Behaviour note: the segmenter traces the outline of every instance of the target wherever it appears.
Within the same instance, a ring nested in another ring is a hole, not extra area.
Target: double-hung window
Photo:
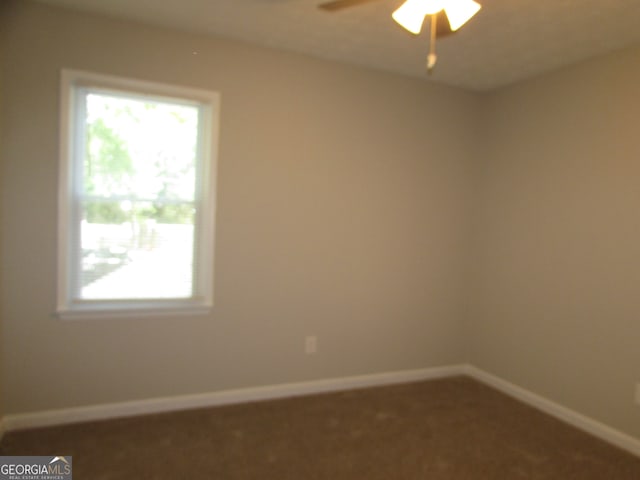
[[[207,311],[212,305],[215,180],[219,100],[218,93],[75,71],[63,70],[62,75],[61,108],[61,154],[59,216],[58,315],[62,317],[146,314]]]

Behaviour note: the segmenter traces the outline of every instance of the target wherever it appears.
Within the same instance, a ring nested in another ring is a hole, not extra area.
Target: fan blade
[[[328,11],[335,11],[363,4],[378,0],[334,0],[328,2],[322,3],[318,5],[318,8]]]

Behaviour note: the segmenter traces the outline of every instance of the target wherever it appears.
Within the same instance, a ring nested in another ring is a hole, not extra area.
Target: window
[[[217,93],[66,70],[62,72],[58,315],[62,317],[192,311],[207,311],[212,304],[215,157],[219,98]]]

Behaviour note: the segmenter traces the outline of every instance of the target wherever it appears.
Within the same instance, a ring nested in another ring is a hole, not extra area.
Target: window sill
[[[107,319],[130,318],[169,317],[200,316],[209,315],[212,311],[212,305],[199,305],[143,306],[112,306],[82,305],[82,306],[71,308],[60,308],[54,313],[54,317],[61,320],[88,320]]]

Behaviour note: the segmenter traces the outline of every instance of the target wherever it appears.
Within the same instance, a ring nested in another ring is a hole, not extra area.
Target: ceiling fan
[[[480,10],[481,5],[473,0],[406,0],[392,15],[395,21],[407,30],[416,35],[420,33],[426,15],[431,17],[430,33],[430,49],[427,59],[427,72],[431,73],[437,60],[435,49],[436,38],[442,38],[455,32]],[[319,4],[318,8],[329,12],[333,12],[368,3],[378,0],[330,0]]]

